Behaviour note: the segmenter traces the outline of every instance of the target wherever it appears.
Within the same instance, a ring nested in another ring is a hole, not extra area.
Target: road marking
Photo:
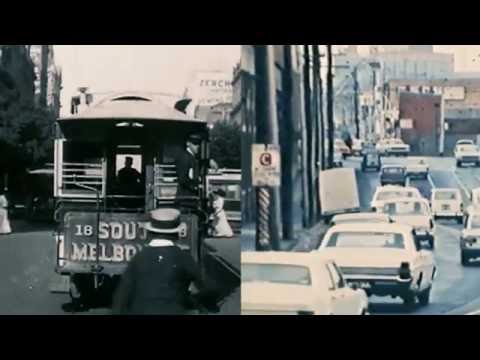
[[[469,191],[468,189],[463,183],[458,176],[455,170],[453,173],[454,178],[460,186],[462,190],[467,198],[469,197]]]
[[[430,174],[429,175],[428,173],[427,178],[433,190],[434,188],[435,190],[435,186],[436,187]]]

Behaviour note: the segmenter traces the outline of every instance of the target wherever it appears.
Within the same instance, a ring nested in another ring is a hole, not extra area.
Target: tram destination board
[[[148,242],[153,236],[146,231],[145,226],[148,222],[148,216],[144,214],[121,213],[109,214],[100,214],[97,249],[97,217],[96,213],[70,212],[65,215],[65,252],[64,257],[68,262],[83,263],[95,263],[98,257],[99,262],[105,264],[114,264],[119,265],[128,263]],[[179,244],[183,247],[189,247],[193,242],[193,232],[196,227],[189,218],[182,216],[182,221]]]

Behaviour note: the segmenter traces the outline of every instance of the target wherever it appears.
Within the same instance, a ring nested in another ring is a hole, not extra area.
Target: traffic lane
[[[0,275],[0,314],[25,315],[55,315],[66,314],[62,309],[62,305],[69,302],[69,294],[53,294],[49,292],[49,286],[54,272],[55,256],[54,238],[51,231],[29,232],[15,233],[0,237],[0,260],[2,264],[2,271]]]

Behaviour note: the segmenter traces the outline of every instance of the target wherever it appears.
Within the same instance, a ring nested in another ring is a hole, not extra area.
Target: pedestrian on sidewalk
[[[145,226],[150,235],[154,235],[148,246],[144,247],[130,262],[126,271],[123,275],[114,297],[112,312],[118,315],[137,314],[148,315],[178,315],[187,314],[192,308],[193,298],[190,293],[190,288],[192,284],[199,290],[195,298],[197,303],[211,312],[217,312],[217,293],[210,281],[202,279],[201,271],[191,255],[176,245],[181,228],[180,213],[177,209],[157,209],[150,213],[151,221]]]
[[[224,200],[227,194],[222,189],[218,189],[211,194],[212,210],[213,210],[212,219],[212,236],[217,237],[223,237],[230,238],[234,236],[232,229],[229,224],[226,215],[224,208]]]
[[[11,232],[11,228],[10,223],[8,217],[8,202],[6,197],[4,193],[0,193],[0,234],[10,234]]]

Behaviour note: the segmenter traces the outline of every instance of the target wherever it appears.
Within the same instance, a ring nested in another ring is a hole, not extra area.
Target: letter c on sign
[[[270,153],[262,153],[260,157],[260,164],[263,166],[271,166],[272,164],[272,157]]]

